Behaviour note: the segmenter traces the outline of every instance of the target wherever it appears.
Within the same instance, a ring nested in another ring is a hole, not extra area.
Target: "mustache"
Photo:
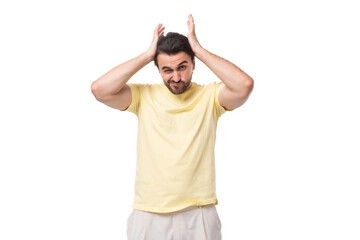
[[[168,83],[186,83],[183,81],[176,82],[173,80],[169,80]]]

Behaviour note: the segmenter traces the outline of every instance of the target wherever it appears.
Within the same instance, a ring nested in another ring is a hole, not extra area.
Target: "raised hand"
[[[201,46],[196,36],[195,31],[195,26],[193,17],[190,13],[190,15],[188,15],[188,19],[187,23],[188,29],[188,33],[187,37],[189,41],[190,45],[192,49],[195,54],[196,55],[201,48]]]
[[[155,55],[157,47],[157,43],[159,39],[160,36],[164,34],[164,30],[165,28],[162,24],[158,24],[155,29],[153,35],[153,39],[150,45],[150,46],[146,52],[151,59],[153,59]]]

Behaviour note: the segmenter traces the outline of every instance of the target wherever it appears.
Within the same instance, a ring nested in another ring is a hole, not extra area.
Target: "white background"
[[[247,103],[238,109],[222,116],[218,124],[216,155],[218,210],[222,223],[223,239],[263,240],[268,239],[285,240],[360,239],[360,162],[359,144],[360,62],[359,9],[354,1],[267,1],[263,0],[239,1],[88,1],[73,0],[53,1],[2,1],[0,5],[0,107],[1,113],[0,124],[0,240],[20,239],[55,240],[126,239],[126,221],[132,209],[135,174],[137,119],[134,114],[109,108],[96,100],[90,90],[91,83],[113,67],[145,51],[151,42],[153,30],[158,23],[163,23],[167,30],[187,34],[187,14],[193,13],[199,42],[208,50],[233,62],[255,79],[255,88]],[[162,83],[160,76],[152,62],[135,75],[131,82]],[[193,81],[203,83],[219,80],[198,59]]]

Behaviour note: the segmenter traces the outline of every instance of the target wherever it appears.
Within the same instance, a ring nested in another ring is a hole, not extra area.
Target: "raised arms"
[[[116,109],[123,110],[127,108],[130,104],[132,99],[131,94],[130,88],[126,84],[129,79],[138,71],[153,60],[156,50],[156,45],[159,38],[164,32],[164,28],[161,23],[154,29],[153,39],[150,46],[147,51],[143,52],[138,56],[113,68],[91,84],[91,90],[96,99],[105,104],[111,107]]]
[[[234,109],[242,105],[246,101],[250,94],[253,88],[254,83],[253,79],[238,67],[232,63],[208,51],[201,46],[196,36],[195,31],[195,26],[193,17],[189,14],[187,23],[189,32],[187,37],[192,48],[196,56],[200,60],[215,73],[224,84],[224,86],[220,89],[219,94],[219,103],[227,109]]]
[[[253,79],[237,66],[230,62],[210,52],[201,46],[195,34],[195,26],[193,17],[189,14],[187,23],[189,32],[187,36],[191,47],[197,58],[199,59],[215,73],[224,84],[219,92],[219,102],[225,109],[234,109],[242,105],[248,98],[253,88],[254,83]],[[129,106],[132,100],[131,92],[129,87],[126,83],[135,73],[153,60],[156,52],[157,43],[159,38],[164,32],[164,27],[160,23],[155,29],[153,35],[153,39],[148,50],[136,57],[115,67],[92,83],[91,88],[92,92],[97,100],[109,106],[117,109],[124,110]]]

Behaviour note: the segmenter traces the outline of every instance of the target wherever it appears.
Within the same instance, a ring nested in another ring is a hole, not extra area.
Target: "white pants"
[[[147,212],[134,209],[128,218],[127,223],[127,232],[128,240],[221,240],[221,222],[217,212],[215,204],[208,204],[210,205],[188,207],[179,211],[164,214]]]

